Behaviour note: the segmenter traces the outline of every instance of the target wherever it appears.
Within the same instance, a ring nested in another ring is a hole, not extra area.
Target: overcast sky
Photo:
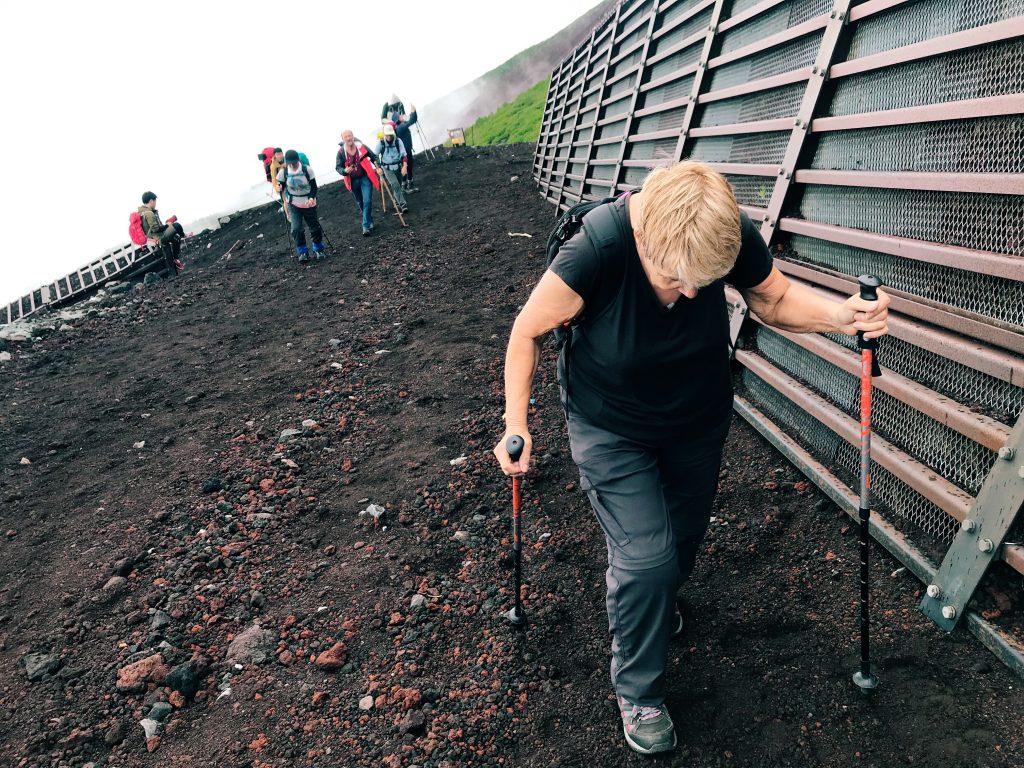
[[[0,58],[5,116],[0,124],[9,180],[0,193],[3,238],[0,242],[0,302],[6,302],[96,258],[110,248],[127,242],[128,215],[138,207],[142,191],[154,190],[162,217],[176,214],[185,222],[232,209],[262,192],[265,182],[257,153],[267,144],[304,150],[318,175],[333,178],[334,153],[343,127],[368,137],[379,121],[379,108],[395,91],[407,104],[421,105],[450,92],[526,48],[550,36],[595,5],[599,0],[518,0],[514,3],[399,0],[367,6],[321,0],[290,3],[253,1],[43,2],[4,3]]]

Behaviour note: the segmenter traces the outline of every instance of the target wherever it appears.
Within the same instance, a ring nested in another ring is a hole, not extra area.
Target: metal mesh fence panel
[[[674,74],[696,62],[700,58],[701,45],[695,45],[677,52],[656,63],[649,68],[646,79],[649,82]],[[688,79],[692,84],[692,75],[687,75]]]
[[[1024,0],[919,0],[916,2],[902,5],[888,12],[868,19],[858,24],[852,38],[848,58],[855,59],[1018,16],[1024,14]]]
[[[787,255],[797,260],[820,266],[855,277],[859,274],[867,273],[886,276],[886,284],[894,289],[922,297],[940,304],[951,306],[1018,326],[1024,333],[1024,283],[983,274],[965,269],[955,269],[930,262],[908,259],[794,234],[790,240]]]
[[[841,170],[904,171],[962,173],[1024,173],[1024,115],[1006,116],[893,126],[826,133],[820,139],[811,167],[816,169]]]
[[[775,177],[747,176],[723,174],[732,187],[737,201],[741,205],[753,206],[762,208],[766,206],[774,188]]]
[[[890,335],[881,342],[879,355],[886,367],[935,391],[967,407],[1007,425],[1012,425],[1024,410],[1024,388],[974,369],[969,366],[917,346],[903,339]],[[829,339],[852,350],[856,348],[856,338],[839,334],[823,334]]]
[[[641,94],[638,101],[638,109],[656,106],[669,101],[689,95],[692,85],[694,76],[690,75],[661,86],[656,87]]]
[[[624,183],[637,187],[641,186],[643,181],[650,172],[650,170],[645,168],[630,167],[625,169],[624,176]]]
[[[700,122],[701,126],[713,126],[780,118],[795,117],[803,98],[805,86],[802,82],[777,88],[758,92],[742,96],[711,102],[704,109]]]
[[[768,133],[742,134],[731,136],[718,136],[697,138],[693,143],[689,153],[689,159],[705,162],[718,162],[772,164],[781,163],[789,142],[790,132],[772,132]]]
[[[685,106],[651,115],[646,116],[635,122],[634,129],[634,134],[643,134],[656,131],[673,129],[677,129],[681,127],[686,110]]]
[[[859,471],[859,449],[844,440],[750,371],[745,369],[741,378],[743,388],[753,403],[852,489],[856,487]],[[891,521],[901,519],[914,526],[922,536],[915,536],[915,541],[939,553],[952,540],[958,529],[958,522],[885,469],[875,466],[872,471],[872,497],[875,502],[874,509]]]
[[[596,129],[595,135],[595,139],[603,139],[614,138],[622,136],[626,125],[627,120],[621,120],[601,126]],[[613,156],[618,156],[617,150]]]
[[[654,56],[691,37],[697,33],[706,30],[711,16],[711,8],[708,8],[659,38],[653,44],[649,55]]]
[[[690,12],[693,7],[697,4],[698,0],[683,0],[675,3],[666,10],[661,12],[655,30],[657,32],[669,25],[677,19]]]
[[[659,159],[672,159],[677,143],[677,139],[672,138],[649,141],[631,143],[627,149],[626,159],[636,160]]]
[[[814,221],[903,237],[1019,256],[1024,255],[1024,196],[810,185],[805,191],[800,207],[802,217]]]
[[[600,119],[616,116],[624,113],[627,111],[632,100],[630,94],[625,96],[610,103],[601,109],[600,114]]]
[[[995,453],[881,390],[875,390],[873,405],[873,429],[891,443],[972,495],[976,495],[996,458]],[[853,418],[859,418],[859,378],[838,368],[768,329],[762,327],[757,329],[756,342],[758,351],[776,366],[798,379]]]
[[[831,10],[833,6],[833,0],[792,0],[782,3],[770,10],[758,15],[749,21],[725,32],[722,36],[721,50],[723,54],[735,51],[757,41],[788,29]]]
[[[709,90],[714,91],[810,66],[814,62],[820,47],[821,34],[817,33],[802,37],[795,41],[716,68],[712,72]]]
[[[829,112],[834,116],[1018,93],[1024,82],[1024,39],[960,51],[840,79]]]

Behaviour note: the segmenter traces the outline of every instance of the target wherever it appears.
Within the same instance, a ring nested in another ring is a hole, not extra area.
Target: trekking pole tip
[[[525,445],[523,438],[517,435],[511,435],[506,442],[506,449],[512,462],[518,461],[524,449]]]
[[[878,686],[878,679],[875,675],[869,674],[865,676],[862,671],[857,671],[853,676],[853,680],[863,694],[869,694],[872,690]]]
[[[524,624],[525,620],[522,612],[514,607],[504,614],[511,624],[518,627]]]

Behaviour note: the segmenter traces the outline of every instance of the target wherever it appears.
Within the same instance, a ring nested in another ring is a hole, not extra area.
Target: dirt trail
[[[337,184],[320,193],[321,215],[336,250],[324,263],[297,265],[280,215],[268,208],[241,214],[221,230],[195,240],[185,274],[42,341],[11,347],[15,359],[0,368],[0,762],[13,766],[571,766],[643,765],[623,744],[608,686],[603,543],[569,460],[549,350],[539,377],[533,419],[538,469],[525,487],[527,630],[518,633],[498,617],[510,604],[508,489],[488,453],[501,428],[501,354],[511,320],[543,268],[543,241],[554,215],[530,182],[531,147],[470,151],[420,166],[422,192],[410,198],[410,229],[378,213],[378,235],[363,239],[352,198]],[[669,706],[678,725],[681,748],[657,764],[687,766],[1021,766],[1024,762],[1021,684],[962,631],[947,638],[916,610],[920,584],[875,548],[876,652],[883,684],[869,701],[855,692],[849,678],[856,665],[856,540],[853,526],[739,420],[730,437],[716,517],[687,595],[692,623],[671,657]],[[381,518],[359,513],[372,503],[386,508]],[[220,258],[238,238],[246,246]],[[151,719],[149,742],[138,721]]]

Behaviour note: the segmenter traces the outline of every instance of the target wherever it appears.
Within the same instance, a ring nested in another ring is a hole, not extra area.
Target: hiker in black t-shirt
[[[671,750],[676,742],[673,724],[665,708],[665,672],[669,639],[683,630],[675,593],[694,568],[697,551],[708,527],[731,410],[732,392],[728,354],[729,331],[723,283],[741,290],[754,314],[770,325],[794,332],[866,333],[868,339],[886,334],[888,297],[880,290],[877,303],[854,296],[839,304],[792,283],[778,271],[756,227],[739,209],[726,179],[700,163],[686,162],[651,172],[641,190],[588,213],[616,218],[620,244],[596,249],[585,227],[563,245],[515,321],[505,358],[506,434],[493,450],[505,474],[519,475],[529,469],[531,443],[526,421],[533,376],[539,360],[540,341],[549,331],[575,319],[577,326],[559,359],[559,376],[573,459],[604,534],[608,550],[607,609],[613,639],[611,671],[627,742],[636,752],[651,753]],[[508,435],[522,435],[526,445],[519,462],[511,462],[505,447]]]

